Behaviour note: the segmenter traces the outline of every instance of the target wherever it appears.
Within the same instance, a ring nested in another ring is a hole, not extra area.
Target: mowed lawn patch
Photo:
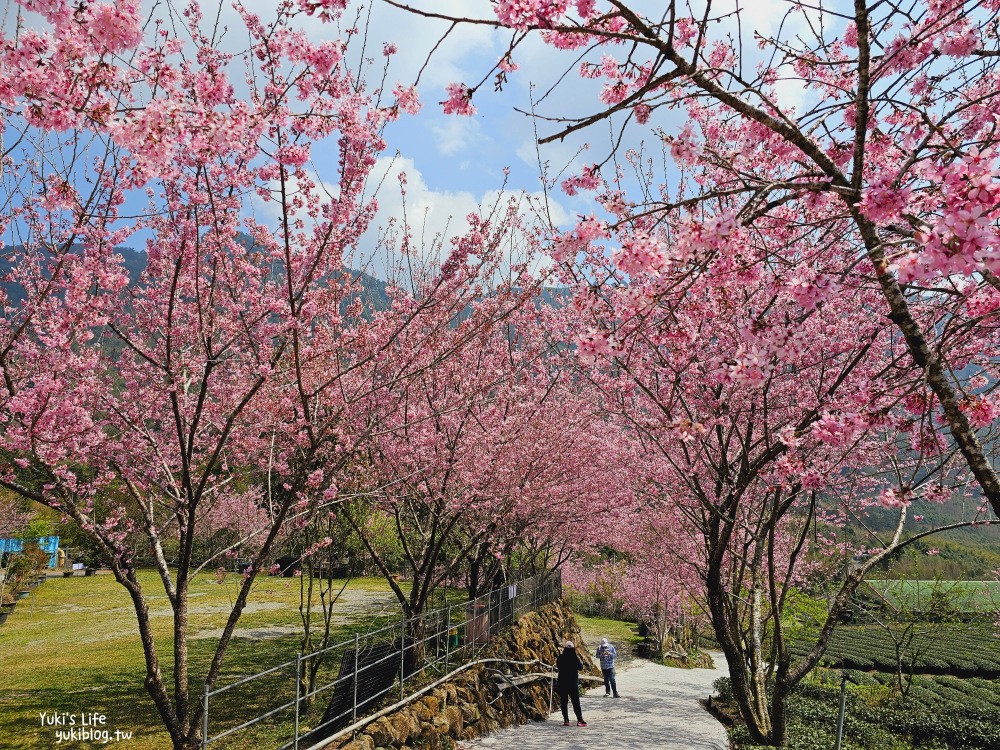
[[[39,713],[95,713],[107,715],[106,729],[133,733],[133,737],[117,746],[139,750],[168,748],[170,744],[143,684],[145,664],[133,606],[125,590],[109,574],[90,577],[52,578],[34,591],[33,599],[24,599],[0,630],[0,746],[15,750],[53,747],[56,728],[42,726]],[[256,585],[229,650],[223,672],[223,684],[294,658],[300,641],[299,579],[262,578]],[[226,583],[220,584],[208,573],[193,580],[190,594],[191,672],[196,676],[205,672],[236,593],[239,577],[231,573]],[[348,587],[342,610],[334,616],[338,637],[366,627],[369,612],[391,614],[393,607],[387,584],[379,579],[355,579]],[[139,576],[145,590],[163,670],[169,680],[173,640],[171,610],[155,571],[141,571]],[[256,706],[278,705],[277,683],[273,681],[256,695],[245,690],[240,697],[240,713],[251,715]],[[295,688],[293,673],[275,678]]]

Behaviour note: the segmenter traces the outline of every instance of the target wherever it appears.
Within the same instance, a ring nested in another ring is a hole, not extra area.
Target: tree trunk
[[[784,679],[777,677],[774,684],[770,710],[772,744],[776,746],[784,746],[787,742],[787,699],[791,688]]]
[[[766,709],[766,694],[758,697],[754,688],[753,677],[748,669],[747,656],[737,639],[739,633],[734,633],[727,604],[727,594],[722,583],[721,572],[721,555],[718,560],[710,560],[706,580],[708,605],[715,635],[728,661],[733,694],[738,708],[753,741],[758,744],[774,745],[771,717]],[[761,706],[765,707],[764,711],[759,710]]]
[[[406,677],[419,671],[423,668],[425,658],[425,648],[426,624],[422,613],[406,619],[406,626],[404,631],[403,648],[405,648],[404,665]]]

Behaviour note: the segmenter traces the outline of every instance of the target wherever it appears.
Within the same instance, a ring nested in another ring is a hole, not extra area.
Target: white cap
[[[601,645],[605,645],[604,646],[608,645],[608,639],[606,638],[602,638],[601,643]]]
[[[565,644],[566,649],[567,648],[575,648],[575,644],[571,641],[567,641]]]

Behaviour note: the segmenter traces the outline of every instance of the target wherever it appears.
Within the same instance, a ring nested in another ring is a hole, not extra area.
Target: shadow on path
[[[564,727],[558,707],[547,721],[511,728],[477,740],[463,743],[459,747],[474,750],[489,748],[510,748],[514,750],[637,750],[649,748],[660,750],[724,750],[729,746],[725,728],[698,703],[711,694],[713,680],[728,673],[723,669],[699,669],[689,670],[666,667],[642,660],[635,660],[626,668],[618,671],[618,684],[622,699],[605,698],[600,687],[592,689],[582,700],[583,714],[588,727]],[[725,663],[721,653],[712,653],[717,666]]]

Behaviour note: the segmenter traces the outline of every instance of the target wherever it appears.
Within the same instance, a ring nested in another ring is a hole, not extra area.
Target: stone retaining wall
[[[413,747],[428,750],[447,750],[455,746],[456,741],[481,736],[504,727],[545,719],[549,714],[550,680],[541,679],[519,687],[499,691],[494,676],[496,672],[515,675],[548,670],[539,665],[527,666],[492,663],[474,666],[398,711],[380,718],[363,728],[355,738],[327,746],[344,750],[408,750]],[[582,641],[572,610],[561,600],[521,617],[506,633],[498,634],[477,658],[499,658],[521,661],[539,660],[553,665],[567,638],[575,641],[588,672],[600,676],[600,672]]]

